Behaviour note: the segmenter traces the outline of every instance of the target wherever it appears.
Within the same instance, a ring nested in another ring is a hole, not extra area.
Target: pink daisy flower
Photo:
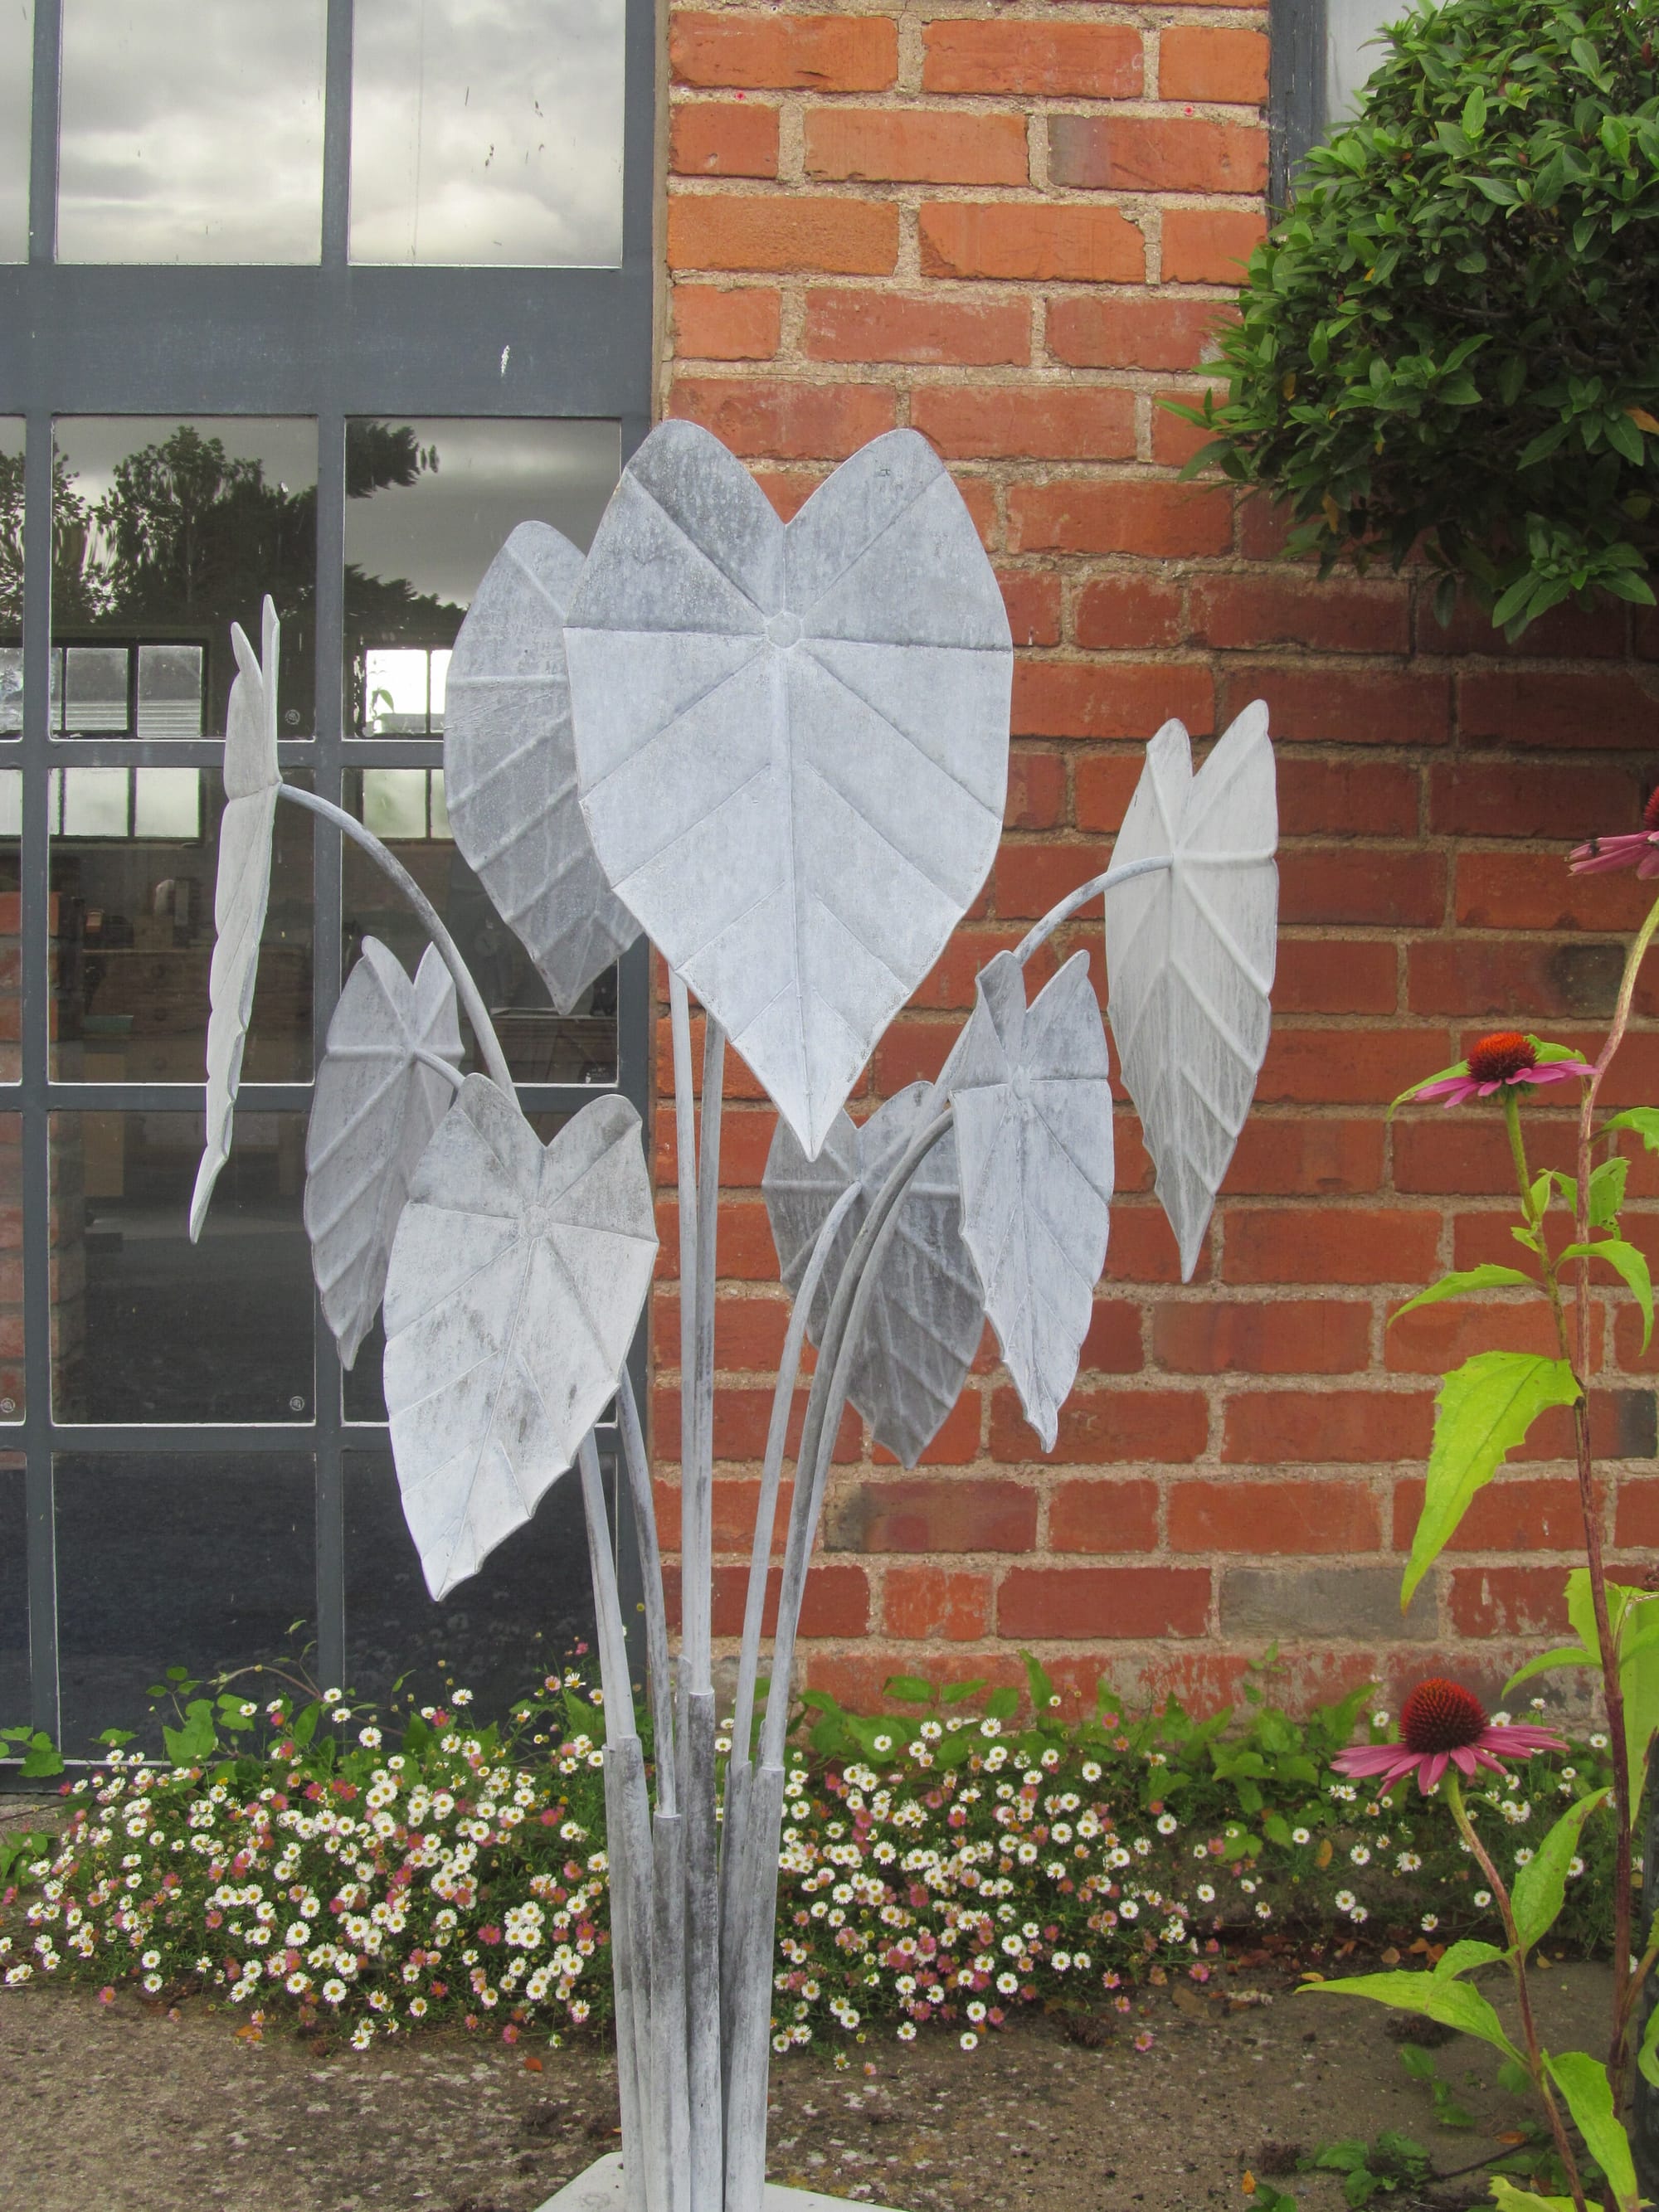
[[[1539,1085],[1573,1077],[1590,1077],[1595,1072],[1590,1065],[1577,1056],[1540,1061],[1538,1039],[1519,1032],[1497,1032],[1482,1038],[1471,1050],[1466,1061],[1407,1091],[1404,1097],[1418,1103],[1442,1097],[1448,1108],[1480,1097],[1489,1097],[1504,1086]]]
[[[1576,873],[1607,872],[1634,867],[1639,878],[1650,878],[1659,874],[1659,789],[1656,789],[1644,807],[1642,831],[1594,838],[1573,849],[1568,859],[1571,870]]]
[[[1390,1744],[1356,1747],[1339,1753],[1332,1764],[1345,1775],[1376,1779],[1382,1790],[1415,1772],[1422,1794],[1430,1794],[1451,1764],[1471,1778],[1480,1767],[1507,1775],[1499,1756],[1528,1757],[1542,1751],[1567,1749],[1565,1741],[1545,1728],[1492,1724],[1477,1698],[1466,1687],[1437,1677],[1421,1683],[1407,1696],[1401,1711],[1400,1741]]]

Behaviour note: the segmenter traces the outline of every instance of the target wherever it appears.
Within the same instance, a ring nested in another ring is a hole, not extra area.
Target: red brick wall
[[[1106,860],[1152,730],[1173,714],[1205,739],[1253,696],[1267,699],[1280,754],[1282,928],[1273,1043],[1197,1278],[1184,1288],[1129,1109],[1119,1117],[1120,1199],[1094,1325],[1053,1458],[1041,1456],[988,1343],[963,1401],[914,1475],[868,1451],[849,1421],[805,1613],[811,1673],[864,1694],[893,1668],[1012,1674],[1030,1644],[1066,1680],[1167,1685],[1207,1700],[1277,1637],[1297,1690],[1452,1663],[1491,1685],[1515,1650],[1555,1628],[1577,1503],[1559,1426],[1480,1502],[1405,1624],[1396,1601],[1439,1367],[1512,1336],[1498,1308],[1443,1308],[1384,1334],[1389,1308],[1441,1267],[1507,1253],[1505,1149],[1492,1117],[1429,1109],[1384,1126],[1385,1101],[1501,1018],[1586,1039],[1609,1004],[1639,891],[1629,878],[1570,880],[1559,857],[1568,838],[1634,821],[1656,743],[1656,630],[1631,640],[1622,614],[1546,621],[1512,653],[1473,615],[1443,634],[1411,580],[1316,578],[1278,561],[1272,516],[1217,488],[1176,485],[1191,434],[1155,399],[1200,387],[1207,331],[1263,226],[1265,9],[855,0],[816,14],[738,4],[672,9],[665,411],[703,421],[745,459],[785,514],[863,441],[908,423],[947,459],[1004,583],[1018,651],[1007,833],[992,880],[958,940],[880,1048],[859,1115],[889,1088],[937,1070],[983,958]],[[784,1307],[757,1188],[773,1116],[740,1067],[732,1073],[718,1329],[720,1629],[732,1631]],[[1608,1534],[1623,1547],[1659,1538],[1652,1384],[1624,1314],[1598,1402]],[[665,1203],[656,1435],[671,1453],[677,1428],[672,1203]],[[1615,1086],[1621,1098],[1659,1097],[1659,1031],[1641,1024]],[[1562,1118],[1542,1109],[1545,1153],[1565,1158]],[[1102,981],[1097,920],[1076,931]],[[672,1116],[659,1115],[663,1176],[672,1176]]]

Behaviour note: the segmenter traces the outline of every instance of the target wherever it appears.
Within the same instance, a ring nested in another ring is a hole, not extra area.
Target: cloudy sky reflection
[[[26,260],[27,246],[27,200],[33,15],[32,0],[0,0],[0,262]]]

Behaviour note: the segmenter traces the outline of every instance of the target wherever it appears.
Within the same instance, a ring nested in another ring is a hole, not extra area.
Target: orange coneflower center
[[[1468,1075],[1478,1083],[1500,1083],[1512,1079],[1520,1072],[1537,1066],[1536,1048],[1527,1036],[1516,1032],[1498,1032],[1480,1040],[1468,1055]]]
[[[1436,1677],[1420,1684],[1409,1693],[1401,1710],[1401,1739],[1408,1749],[1419,1754],[1448,1752],[1474,1743],[1488,1725],[1487,1716],[1477,1698],[1460,1684]]]

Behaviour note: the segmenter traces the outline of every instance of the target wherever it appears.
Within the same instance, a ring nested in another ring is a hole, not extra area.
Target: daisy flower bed
[[[968,2050],[1031,2008],[1129,2011],[1137,1984],[1207,1980],[1224,1958],[1312,1939],[1437,1948],[1489,1918],[1490,1898],[1439,1800],[1334,1765],[1366,1711],[1363,1690],[1296,1722],[1255,1693],[1243,1712],[1194,1721],[1176,1701],[1132,1720],[1107,1686],[1086,1717],[1063,1720],[1048,1678],[1032,1663],[1026,1719],[1015,1691],[896,1679],[889,1693],[923,1714],[860,1716],[814,1692],[787,1771],[779,1891],[773,2044],[779,2052],[948,2031]],[[608,2021],[611,1997],[600,1711],[573,1674],[552,1678],[502,1726],[472,1723],[464,1689],[394,1723],[342,1698],[194,1700],[163,1764],[111,1745],[105,1763],[61,1784],[66,1817],[55,1837],[32,1836],[0,1863],[0,1973],[9,1988],[48,1979],[135,1984],[157,2003],[198,1993],[226,2007],[252,2037],[280,2020],[362,2046],[441,2021],[506,2040],[561,2040]],[[1523,1866],[1565,1803],[1606,1783],[1605,1738],[1527,1758],[1467,1796],[1499,1863]],[[1558,1939],[1580,1950],[1602,1943],[1611,1906],[1596,1823],[1589,1824]],[[1372,1713],[1370,1741],[1384,1741],[1389,1716]]]

